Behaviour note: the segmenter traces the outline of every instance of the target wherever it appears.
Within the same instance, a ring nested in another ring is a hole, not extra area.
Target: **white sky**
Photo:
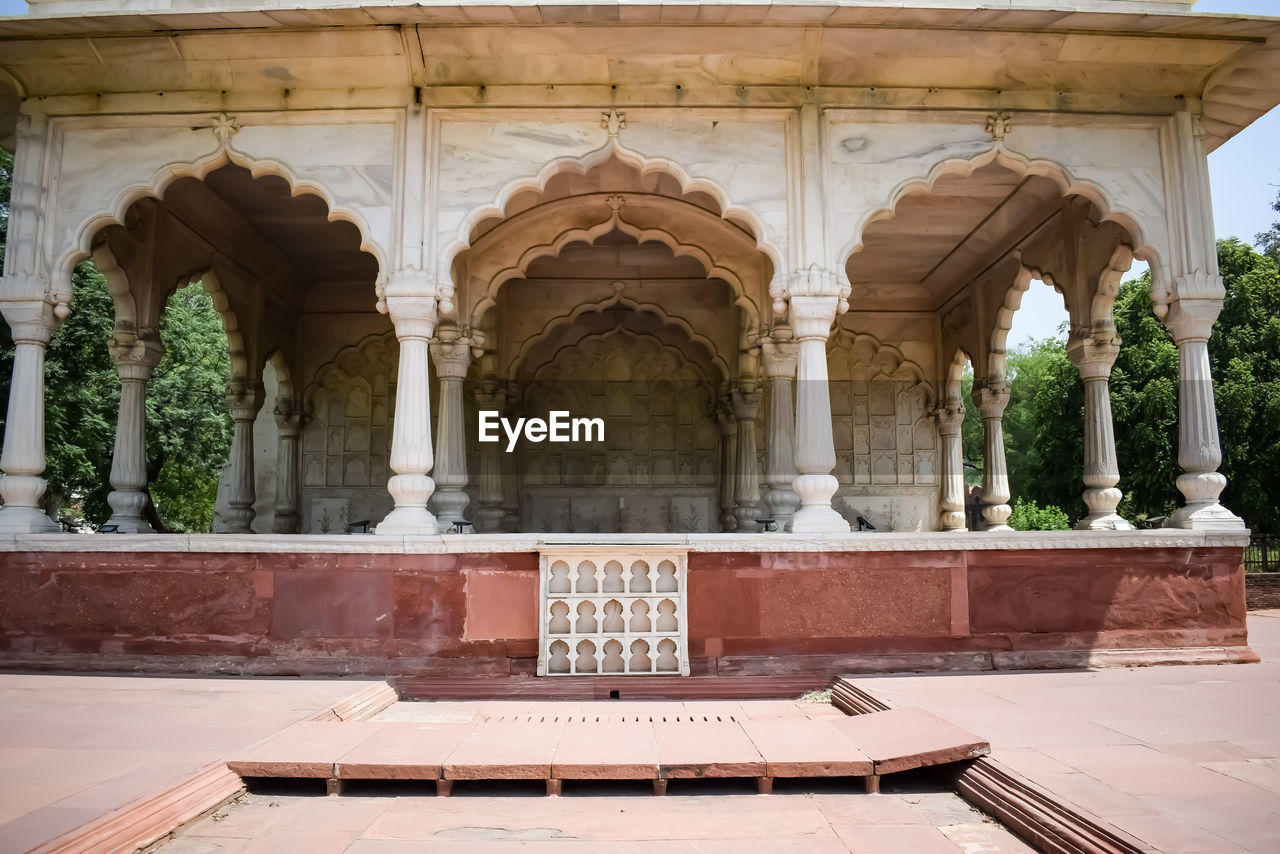
[[[1209,158],[1216,234],[1221,237],[1236,235],[1251,244],[1257,233],[1267,230],[1280,215],[1269,207],[1280,191],[1280,108],[1276,108],[1215,151]],[[1013,346],[1035,339],[1056,336],[1058,328],[1067,318],[1061,297],[1045,285],[1035,284],[1024,297],[1022,306],[1015,316],[1009,340]],[[1200,0],[1194,7],[1196,12],[1280,15],[1280,0]],[[27,7],[25,0],[0,0],[0,15],[26,14]],[[1137,264],[1132,272],[1137,275],[1146,267]]]

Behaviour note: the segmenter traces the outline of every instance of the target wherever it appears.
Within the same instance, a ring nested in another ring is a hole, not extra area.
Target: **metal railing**
[[[1246,572],[1280,572],[1280,536],[1272,534],[1255,534],[1246,548],[1244,561]]]

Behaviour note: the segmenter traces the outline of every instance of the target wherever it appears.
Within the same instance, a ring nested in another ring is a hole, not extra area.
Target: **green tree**
[[[1280,265],[1280,221],[1276,221],[1268,231],[1256,235],[1255,242],[1262,252],[1278,265]],[[1278,194],[1276,201],[1272,203],[1272,209],[1280,213],[1280,194]]]

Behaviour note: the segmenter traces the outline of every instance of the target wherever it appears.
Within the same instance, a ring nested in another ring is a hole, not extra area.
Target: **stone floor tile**
[[[317,797],[305,799],[298,808],[290,810],[271,826],[272,830],[343,831],[359,834],[363,832],[387,810],[393,800],[388,797],[371,796],[367,797]]]
[[[476,723],[425,723],[392,722],[379,724],[380,728],[367,738],[337,758],[338,776],[344,779],[398,779],[431,780],[439,779],[442,766],[468,733],[475,729]]]
[[[244,848],[240,849],[239,854],[343,854],[357,838],[357,834],[351,832],[339,831],[275,830],[252,840]]]
[[[1231,761],[1207,762],[1200,763],[1203,767],[1232,778],[1274,792],[1280,792],[1280,759],[1248,759]]]
[[[848,795],[820,795],[813,796],[814,801],[828,821],[834,824],[920,825],[928,822],[926,815],[906,800],[905,796],[889,794],[875,795],[858,794]]]
[[[899,708],[880,712],[832,720],[831,725],[875,763],[877,773],[887,773],[935,764],[972,758],[987,753],[987,744],[985,740],[924,710],[915,708]]]
[[[1117,822],[1123,830],[1165,854],[1239,854],[1245,850],[1231,843],[1222,837],[1170,815],[1159,815],[1127,816]]]
[[[1015,837],[1001,825],[989,820],[979,820],[971,823],[950,825],[939,828],[942,834],[959,849],[967,854],[1036,854],[1035,849]]]
[[[653,725],[647,720],[637,723],[633,717],[631,722],[573,722],[566,724],[560,734],[552,762],[552,776],[559,779],[634,779],[650,780],[658,778],[659,756],[653,733]]]
[[[837,824],[832,827],[851,854],[903,854],[907,852],[914,854],[956,854],[964,850],[948,839],[937,827],[920,825],[849,825]]]
[[[330,722],[303,721],[287,727],[271,737],[233,753],[228,760],[228,766],[237,773],[249,777],[329,777],[336,762],[355,747],[371,737],[387,724],[364,721]]]
[[[766,763],[744,731],[739,726],[726,726],[720,723],[679,721],[681,722],[660,722],[652,724],[662,775],[668,778],[693,777],[758,777],[766,775]]]
[[[765,761],[767,776],[782,777],[835,776],[867,776],[873,773],[873,762],[830,724],[823,720],[782,718],[778,719],[750,719],[739,722],[741,727]]]
[[[548,779],[558,739],[565,723],[487,723],[468,732],[442,765],[442,776],[446,779]]]

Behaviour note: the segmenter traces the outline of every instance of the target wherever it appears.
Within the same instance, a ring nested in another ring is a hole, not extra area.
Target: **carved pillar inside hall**
[[[1208,349],[1212,327],[1222,308],[1225,290],[1218,267],[1207,166],[1198,118],[1185,111],[1174,115],[1167,137],[1168,179],[1172,197],[1167,207],[1172,247],[1168,257],[1172,292],[1157,300],[1156,311],[1173,336],[1179,352],[1179,423],[1178,462],[1183,471],[1176,483],[1186,503],[1170,516],[1167,526],[1205,530],[1241,530],[1245,523],[1218,501],[1227,479],[1217,471],[1222,459]]]
[[[503,511],[503,473],[502,468],[503,442],[479,442],[479,469],[476,486],[478,491],[477,498],[480,506],[475,512],[475,528],[477,532],[494,533],[502,531]],[[507,396],[505,388],[492,376],[485,376],[474,395],[478,411],[496,411],[501,415],[505,415],[507,410]]]
[[[437,457],[434,474],[437,489],[431,500],[442,533],[447,533],[454,524],[465,521],[463,512],[471,500],[465,489],[468,482],[463,400],[463,384],[470,365],[471,343],[456,339],[456,330],[448,330],[453,333],[452,340],[443,337],[431,344],[430,349],[440,384],[437,436]]]
[[[826,533],[849,533],[849,523],[830,505],[839,482],[831,473],[836,464],[828,381],[827,356],[827,340],[841,301],[835,296],[808,296],[792,295],[790,299],[790,319],[798,345],[795,444],[795,463],[798,473],[792,486],[802,502],[792,521],[792,532],[805,534]]]
[[[762,341],[762,356],[768,384],[769,406],[766,423],[766,463],[765,482],[767,489],[763,499],[768,517],[775,520],[779,531],[790,531],[793,516],[801,503],[792,486],[796,475],[793,440],[795,424],[793,397],[797,362],[796,347],[790,327],[780,324],[774,328],[772,335]]]
[[[305,420],[300,412],[296,411],[291,401],[282,398],[274,411],[277,427],[277,484],[273,533],[297,534],[300,526],[300,477],[299,436]]]
[[[1120,478],[1109,392],[1109,377],[1119,351],[1119,337],[1103,335],[1069,343],[1068,354],[1081,374],[1085,390],[1085,433],[1083,477],[1086,487],[1082,496],[1089,512],[1075,527],[1082,530],[1131,530],[1132,526],[1116,512],[1123,493],[1117,488]]]
[[[939,529],[943,531],[967,531],[966,522],[962,441],[962,425],[966,408],[958,401],[952,401],[936,410],[935,414],[941,443],[940,456],[940,506]]]
[[[146,393],[148,381],[164,352],[163,345],[154,334],[135,336],[118,332],[108,348],[122,384],[111,469],[109,477],[112,490],[107,499],[113,515],[107,523],[123,533],[148,533],[154,530],[143,516],[147,501],[146,438]]]
[[[42,476],[46,464],[44,441],[44,365],[45,349],[57,324],[52,305],[42,300],[0,302],[0,311],[9,325],[15,347],[8,406],[0,464],[4,476],[0,481],[0,495],[5,503],[0,509],[0,533],[50,532],[58,530],[58,524],[44,513],[40,503],[48,484]]]
[[[736,463],[734,483],[736,530],[740,532],[759,532],[759,525],[760,477],[757,448],[756,421],[762,397],[758,384],[753,380],[743,380],[736,385],[731,395],[731,405],[737,426],[736,437]]]
[[[500,458],[501,470],[502,508],[504,512],[502,519],[502,531],[507,532],[515,532],[520,530],[520,500],[519,489],[520,477],[518,452],[502,454]],[[519,384],[511,381],[506,388],[507,396],[506,411],[510,413],[515,412],[520,406],[521,397]]]
[[[721,460],[719,497],[721,530],[727,532],[736,530],[738,523],[736,511],[737,424],[729,400],[722,400],[717,414],[721,440]]]
[[[984,435],[983,503],[982,512],[986,531],[1006,531],[1012,529],[1006,524],[1012,510],[1008,502],[1011,496],[1006,461],[1002,417],[1009,400],[1010,388],[1001,378],[999,384],[975,389],[974,394],[982,416]]]
[[[390,466],[394,473],[386,485],[394,500],[394,508],[375,529],[379,535],[428,535],[437,533],[437,521],[426,506],[436,486],[430,475],[434,461],[432,438],[429,387],[429,341],[433,334],[437,316],[435,290],[415,276],[398,288],[409,292],[403,295],[389,293],[385,301],[394,325],[400,348]],[[389,291],[398,284],[394,278]],[[433,295],[423,295],[429,289]]]
[[[228,507],[224,515],[228,533],[252,533],[252,522],[255,516],[254,504],[256,500],[253,427],[255,419],[263,401],[263,389],[260,383],[252,383],[240,378],[234,378],[227,388],[226,399],[233,422],[233,434],[229,460]]]

